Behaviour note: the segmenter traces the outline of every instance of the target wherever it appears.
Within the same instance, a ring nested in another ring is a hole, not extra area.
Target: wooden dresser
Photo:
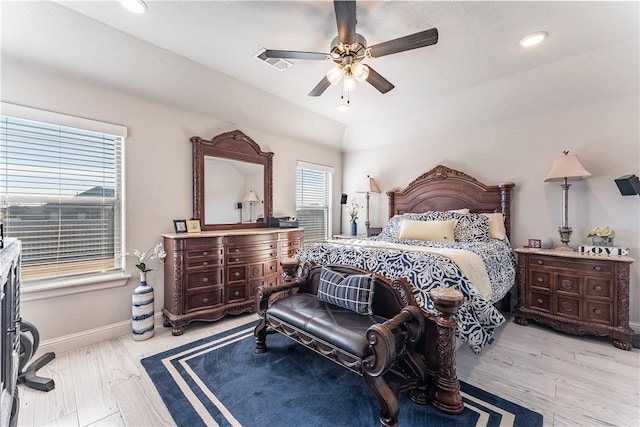
[[[631,350],[633,331],[629,326],[629,276],[630,264],[634,262],[633,258],[622,256],[593,256],[570,252],[540,249],[519,248],[514,251],[518,254],[518,301],[515,311],[515,322],[526,326],[529,319],[546,324],[560,331],[577,334],[589,334],[612,337],[614,346],[624,350]]]
[[[261,285],[278,285],[282,279],[280,260],[291,256],[303,243],[303,229],[290,229],[263,228],[257,229],[213,231],[191,234],[171,234],[163,235],[165,249],[167,253],[164,266],[164,298],[163,321],[165,326],[172,326],[172,335],[181,335],[186,325],[193,321],[215,321],[229,314],[236,314],[255,311],[254,290]]]

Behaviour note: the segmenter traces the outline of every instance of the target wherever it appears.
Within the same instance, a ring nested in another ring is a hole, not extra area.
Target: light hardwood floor
[[[568,335],[531,323],[525,328],[509,320],[497,331],[495,341],[477,356],[464,344],[457,351],[457,372],[460,379],[543,414],[545,426],[597,426],[601,425],[640,426],[640,350],[624,351],[614,348],[607,338],[583,337]],[[139,361],[144,357],[224,330],[257,319],[255,314],[227,318],[215,323],[199,324],[188,328],[183,336],[173,337],[167,328],[157,327],[155,336],[148,341],[136,342],[128,335],[57,355],[52,362],[40,370],[38,375],[55,379],[55,390],[43,392],[20,386],[21,403],[18,422],[19,426],[162,426],[175,424]]]

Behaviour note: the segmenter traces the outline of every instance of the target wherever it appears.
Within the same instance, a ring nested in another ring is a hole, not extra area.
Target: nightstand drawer
[[[612,304],[603,303],[590,301],[585,301],[585,307],[584,320],[588,321],[601,323],[609,325],[614,325],[614,320],[613,316],[614,312]]]
[[[558,297],[556,301],[556,311],[557,315],[574,319],[580,319],[581,309],[581,300],[577,298]]]
[[[612,264],[608,262],[602,262],[595,260],[577,260],[540,255],[538,256],[531,256],[529,262],[530,268],[543,267],[570,270],[577,272],[584,272],[592,274],[604,274],[611,275],[613,268]]]
[[[530,270],[530,276],[529,285],[532,287],[551,289],[552,277],[551,273],[546,271]]]
[[[611,300],[613,296],[612,294],[613,284],[612,280],[608,280],[596,277],[585,277],[585,296],[591,298],[600,298],[604,299]]]
[[[551,295],[548,293],[538,292],[531,290],[529,297],[529,302],[530,308],[537,310],[542,311],[549,313],[551,312]]]
[[[572,294],[578,296],[581,294],[580,289],[580,278],[579,276],[563,274],[558,274],[556,280],[557,285],[556,290],[559,294]]]

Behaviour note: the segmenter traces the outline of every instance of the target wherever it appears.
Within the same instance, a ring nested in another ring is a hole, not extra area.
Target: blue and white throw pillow
[[[372,308],[374,290],[374,281],[373,274],[356,275],[354,274],[344,274],[333,271],[326,267],[322,267],[317,295],[318,300],[350,310],[363,315],[373,315]]]

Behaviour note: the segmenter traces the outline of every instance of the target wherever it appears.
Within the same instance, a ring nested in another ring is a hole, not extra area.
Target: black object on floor
[[[19,370],[18,373],[18,384],[23,384],[27,387],[47,392],[55,388],[55,384],[53,379],[37,376],[36,371],[38,370],[55,358],[55,353],[49,352],[44,354],[36,360],[24,370],[25,366],[36,352],[39,345],[39,333],[36,327],[29,322],[22,320],[21,322]]]

